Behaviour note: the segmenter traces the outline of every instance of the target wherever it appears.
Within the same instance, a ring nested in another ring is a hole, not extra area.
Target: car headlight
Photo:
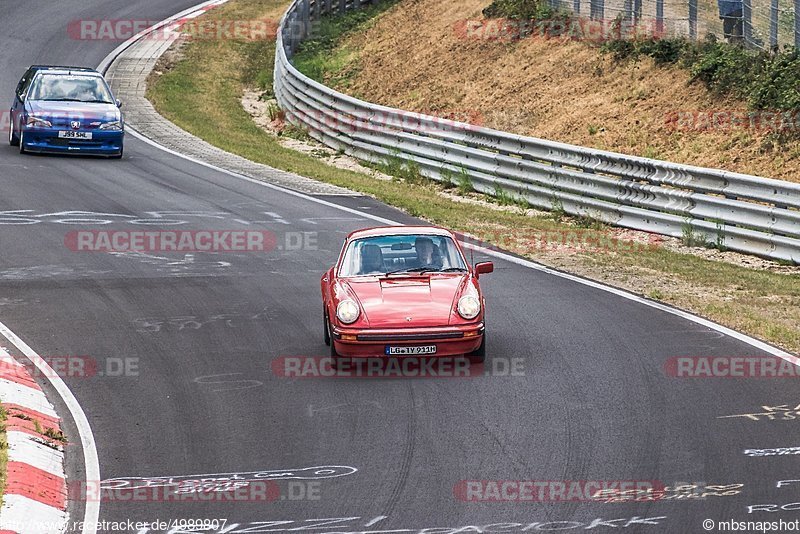
[[[458,313],[465,319],[471,320],[478,316],[481,310],[480,300],[474,296],[468,295],[459,299],[457,307]]]
[[[352,300],[345,300],[340,302],[337,308],[337,318],[343,323],[350,324],[356,321],[360,314],[360,310],[357,304]]]
[[[39,128],[51,128],[53,124],[49,121],[35,116],[28,116],[26,120],[26,126],[30,127]]]
[[[101,130],[111,130],[118,131],[123,129],[122,122],[120,121],[111,121],[113,122],[109,122],[101,124],[99,128]]]

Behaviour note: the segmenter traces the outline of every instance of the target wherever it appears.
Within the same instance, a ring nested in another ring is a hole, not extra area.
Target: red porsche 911
[[[323,275],[321,282],[324,314],[324,337],[334,363],[343,358],[423,356],[427,357],[465,355],[475,362],[485,360],[484,301],[478,280],[479,275],[493,272],[492,262],[477,263],[473,268],[465,259],[463,251],[452,233],[442,228],[405,226],[364,229],[353,232],[346,239],[337,263]]]

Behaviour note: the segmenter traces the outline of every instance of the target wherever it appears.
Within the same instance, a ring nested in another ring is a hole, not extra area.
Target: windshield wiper
[[[437,272],[467,272],[467,269],[459,267],[451,267],[449,268],[443,269]]]
[[[438,272],[438,269],[433,269],[429,267],[420,267],[418,268],[402,269],[385,273],[385,277],[393,274],[410,273]]]
[[[57,99],[47,99],[43,100],[51,102],[55,101],[60,102],[70,102],[91,103],[96,103],[111,104],[113,103],[103,100],[84,100],[72,98],[59,98]]]

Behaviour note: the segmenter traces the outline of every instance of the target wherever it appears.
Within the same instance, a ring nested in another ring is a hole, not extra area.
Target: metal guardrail
[[[594,217],[605,223],[675,237],[693,235],[715,245],[760,256],[800,263],[800,184],[613,153],[502,132],[468,124],[368,103],[335,91],[303,75],[289,62],[299,43],[309,36],[311,25],[324,14],[362,8],[370,0],[295,0],[281,20],[277,40],[274,85],[276,99],[290,122],[307,130],[309,135],[328,146],[352,156],[378,164],[392,157],[416,164],[424,176],[440,181],[467,180],[477,192],[525,198],[532,206],[544,209],[560,209],[570,215]]]

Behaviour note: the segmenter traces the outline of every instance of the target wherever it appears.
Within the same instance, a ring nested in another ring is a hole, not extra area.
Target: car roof
[[[408,235],[421,234],[451,237],[455,236],[448,230],[440,227],[432,226],[385,226],[383,227],[376,227],[357,230],[348,235],[347,239],[350,240],[368,237]]]
[[[33,66],[33,77],[39,74],[73,76],[82,76],[103,78],[102,74],[93,69],[85,68],[62,67],[50,66]]]
[[[32,65],[29,70],[52,70],[70,72],[74,71],[95,73],[100,74],[95,69],[88,67],[65,66],[51,65]]]

